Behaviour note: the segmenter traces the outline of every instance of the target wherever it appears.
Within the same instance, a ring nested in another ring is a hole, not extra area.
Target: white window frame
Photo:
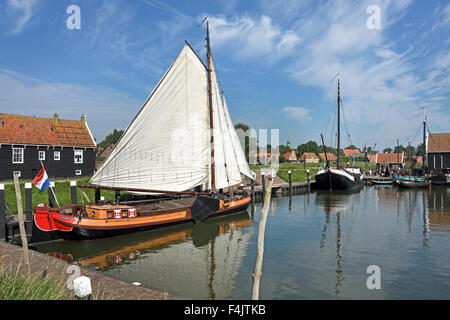
[[[83,164],[83,150],[75,149],[74,152],[74,163],[77,164]],[[80,159],[78,160],[77,161],[77,156],[80,156],[81,155]]]
[[[60,151],[54,151],[54,159],[55,161],[59,161],[61,158]]]
[[[24,162],[24,148],[14,148],[13,146],[12,151],[12,163],[15,164],[23,164]],[[18,155],[22,156],[21,157],[21,160],[15,161],[15,151],[18,151],[16,150],[21,150]]]
[[[82,170],[79,170],[79,169],[75,171],[75,175],[77,176],[81,176],[82,174]]]
[[[45,161],[45,157],[46,157],[45,151],[41,151],[43,150],[39,151],[38,152],[38,159],[41,161]],[[43,155],[43,157],[40,156]]]

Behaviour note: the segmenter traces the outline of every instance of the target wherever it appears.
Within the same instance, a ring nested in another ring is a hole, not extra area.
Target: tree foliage
[[[124,132],[124,130],[120,130],[114,129],[112,133],[108,134],[103,141],[98,144],[98,147],[103,148],[104,148],[111,144],[116,144]]]

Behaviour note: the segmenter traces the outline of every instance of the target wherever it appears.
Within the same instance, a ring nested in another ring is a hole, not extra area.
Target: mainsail
[[[154,90],[101,167],[90,180],[91,184],[102,186],[181,192],[201,185],[204,189],[211,189],[211,161],[208,95],[207,82],[207,68],[187,43],[183,49]],[[219,90],[216,74],[213,68],[212,75],[212,84],[214,127],[214,152],[216,189],[224,188],[242,183],[241,174],[253,179],[253,174],[247,164],[242,148],[231,120],[227,106]]]

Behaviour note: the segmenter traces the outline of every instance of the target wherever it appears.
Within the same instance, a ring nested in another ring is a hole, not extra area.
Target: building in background
[[[56,112],[52,118],[46,118],[0,113],[0,180],[12,180],[14,172],[19,172],[21,179],[33,179],[41,168],[41,161],[50,177],[65,177],[88,176],[94,174],[97,148],[95,140],[92,135],[87,124],[85,115],[81,116],[80,120],[61,120]]]
[[[427,139],[427,152],[426,163],[429,171],[433,171],[436,173],[441,173],[450,174],[450,133],[429,133]]]

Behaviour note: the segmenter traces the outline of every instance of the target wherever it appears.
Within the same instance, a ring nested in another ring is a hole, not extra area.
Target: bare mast
[[[211,56],[210,46],[209,27],[209,23],[206,17],[206,28],[207,56],[208,74],[207,72],[208,80],[208,99],[209,103],[210,125],[210,134],[211,138],[210,142],[211,146],[211,191],[216,193],[215,178],[215,172],[214,149],[214,136],[213,132],[214,127],[213,120],[212,92],[211,71],[212,73]]]
[[[337,168],[339,168],[340,164],[340,80],[338,76],[338,88],[337,107]]]

